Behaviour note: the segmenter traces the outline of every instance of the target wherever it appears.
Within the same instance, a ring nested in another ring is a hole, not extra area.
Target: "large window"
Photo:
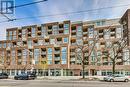
[[[64,34],[69,34],[69,24],[64,24]]]
[[[14,65],[15,65],[15,56],[16,58],[15,50],[12,50],[12,59],[11,64]]]
[[[92,26],[91,26],[88,28],[89,38],[93,38],[94,36],[94,30]]]
[[[55,39],[50,39],[50,44],[55,44]]]
[[[68,37],[64,38],[64,43],[68,43],[68,38],[66,38]]]
[[[52,54],[52,48],[48,48],[48,54]]]
[[[38,49],[34,49],[34,56],[35,64],[39,64],[38,63],[40,56],[40,50]]]
[[[54,30],[58,30],[58,26],[57,25],[53,25],[52,28]]]
[[[28,40],[28,48],[30,48],[34,45],[33,44],[32,40]]]
[[[67,47],[62,47],[62,51],[61,49],[62,55],[62,59],[61,63],[64,64],[68,63],[66,62],[67,60]]]
[[[106,29],[104,31],[104,39],[109,39],[110,37],[110,30]]]
[[[82,26],[77,26],[77,35],[78,37],[82,37]]]
[[[48,61],[48,64],[52,64],[52,48],[48,48],[48,59],[47,57]]]
[[[123,60],[127,61],[125,63],[125,65],[129,65],[130,64],[130,60],[129,55],[130,57],[130,51],[128,49],[124,49],[123,52]]]
[[[2,48],[2,43],[0,43],[0,48]]]
[[[96,24],[96,26],[101,26],[105,25],[105,21],[97,21]]]
[[[116,28],[116,38],[121,38],[122,36],[122,28]]]
[[[36,31],[35,27],[32,27],[32,37],[35,37],[36,33]]]
[[[22,50],[23,56],[22,54],[23,58],[22,64],[25,65],[27,64],[27,59],[28,55],[27,57],[28,53],[27,49],[23,49],[25,50]]]

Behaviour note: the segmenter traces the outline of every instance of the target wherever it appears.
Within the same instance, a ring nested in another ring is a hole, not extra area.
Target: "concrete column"
[[[15,70],[15,75],[17,75],[17,70]]]
[[[63,69],[61,69],[61,76],[63,76]]]
[[[13,71],[10,69],[10,75],[12,76],[11,72]]]
[[[50,69],[48,69],[48,76],[50,76]]]

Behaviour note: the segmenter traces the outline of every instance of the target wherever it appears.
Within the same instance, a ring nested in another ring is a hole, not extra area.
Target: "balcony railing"
[[[55,54],[59,54],[60,53],[60,49],[59,51],[54,51]]]
[[[83,32],[83,34],[88,34],[88,32]]]
[[[46,52],[41,52],[42,55],[46,55]]]
[[[60,57],[54,57],[54,60],[60,60]]]

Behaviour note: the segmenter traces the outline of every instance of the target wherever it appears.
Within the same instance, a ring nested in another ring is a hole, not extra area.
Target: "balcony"
[[[88,34],[88,32],[83,32],[83,34]]]
[[[28,40],[24,37],[21,39],[24,41]]]
[[[22,53],[19,53],[16,55],[21,56],[22,56]]]
[[[99,33],[99,35],[103,35],[103,31],[102,33]]]
[[[49,37],[50,36],[44,35],[44,38],[48,39]]]
[[[49,45],[50,43],[49,42],[45,42],[44,45]]]
[[[59,28],[59,30],[65,30],[63,28]]]
[[[71,30],[71,32],[76,32],[76,30]]]
[[[10,47],[7,47],[6,50],[10,50]]]
[[[115,34],[115,31],[111,31],[110,34]]]
[[[76,52],[71,52],[70,54],[71,56],[76,54],[74,53]]]
[[[57,41],[56,45],[57,43],[58,45],[62,44],[62,41]]]
[[[75,38],[76,36],[77,35],[72,35],[70,36]]]
[[[77,45],[77,43],[71,43],[71,45]]]
[[[75,58],[70,58],[70,61],[75,61]]]
[[[33,46],[28,46],[28,49],[33,49]]]
[[[54,60],[60,60],[60,57],[54,57]]]
[[[41,52],[41,55],[46,55],[46,52]]]
[[[60,50],[58,51],[54,51],[54,54],[60,54]]]

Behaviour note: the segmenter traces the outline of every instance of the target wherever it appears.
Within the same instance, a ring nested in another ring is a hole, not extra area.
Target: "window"
[[[12,31],[9,31],[9,35],[12,35]]]
[[[30,49],[33,45],[33,44],[32,40],[28,40],[28,46]]]
[[[52,54],[52,48],[48,48],[48,54]]]
[[[121,38],[122,36],[122,29],[121,28],[117,28],[116,31],[116,38]]]
[[[104,39],[109,39],[110,37],[110,30],[104,30]]]
[[[68,56],[66,54],[62,54],[62,60],[66,60],[66,56]]]
[[[64,30],[64,34],[69,34],[69,30]]]
[[[69,24],[64,24],[64,34],[69,34]]]
[[[35,37],[35,32],[36,34],[35,28],[36,27],[32,27],[32,37]]]
[[[6,43],[2,44],[4,45],[4,48],[6,48]]]
[[[64,43],[68,43],[68,38],[66,38],[68,37],[64,38]]]
[[[48,64],[52,64],[52,60],[48,60]]]
[[[50,44],[55,44],[55,39],[50,39]]]
[[[69,24],[64,24],[64,29],[70,30],[69,29]]]
[[[54,25],[52,26],[53,30],[58,30],[58,26],[56,25]]]
[[[82,39],[77,39],[77,45],[83,45],[83,43]]]
[[[38,40],[38,44],[41,45],[43,45],[43,40]]]
[[[82,36],[82,26],[77,26],[77,36],[83,37]]]
[[[52,55],[48,55],[48,60],[52,60]]]
[[[96,26],[101,26],[105,25],[105,21],[97,21],[96,24]]]
[[[88,28],[89,36],[89,38],[93,38],[94,36],[94,30],[92,26]]]
[[[15,32],[14,30],[13,35],[16,35],[16,31]]]
[[[62,52],[67,52],[67,47],[62,47]]]
[[[38,63],[40,55],[40,50],[38,49],[34,49],[34,56],[35,64],[39,64]]]
[[[0,43],[0,48],[2,48],[2,43]]]
[[[64,64],[66,64],[67,56],[67,47],[62,47],[62,51],[61,49],[62,55],[62,59],[61,63]]]

